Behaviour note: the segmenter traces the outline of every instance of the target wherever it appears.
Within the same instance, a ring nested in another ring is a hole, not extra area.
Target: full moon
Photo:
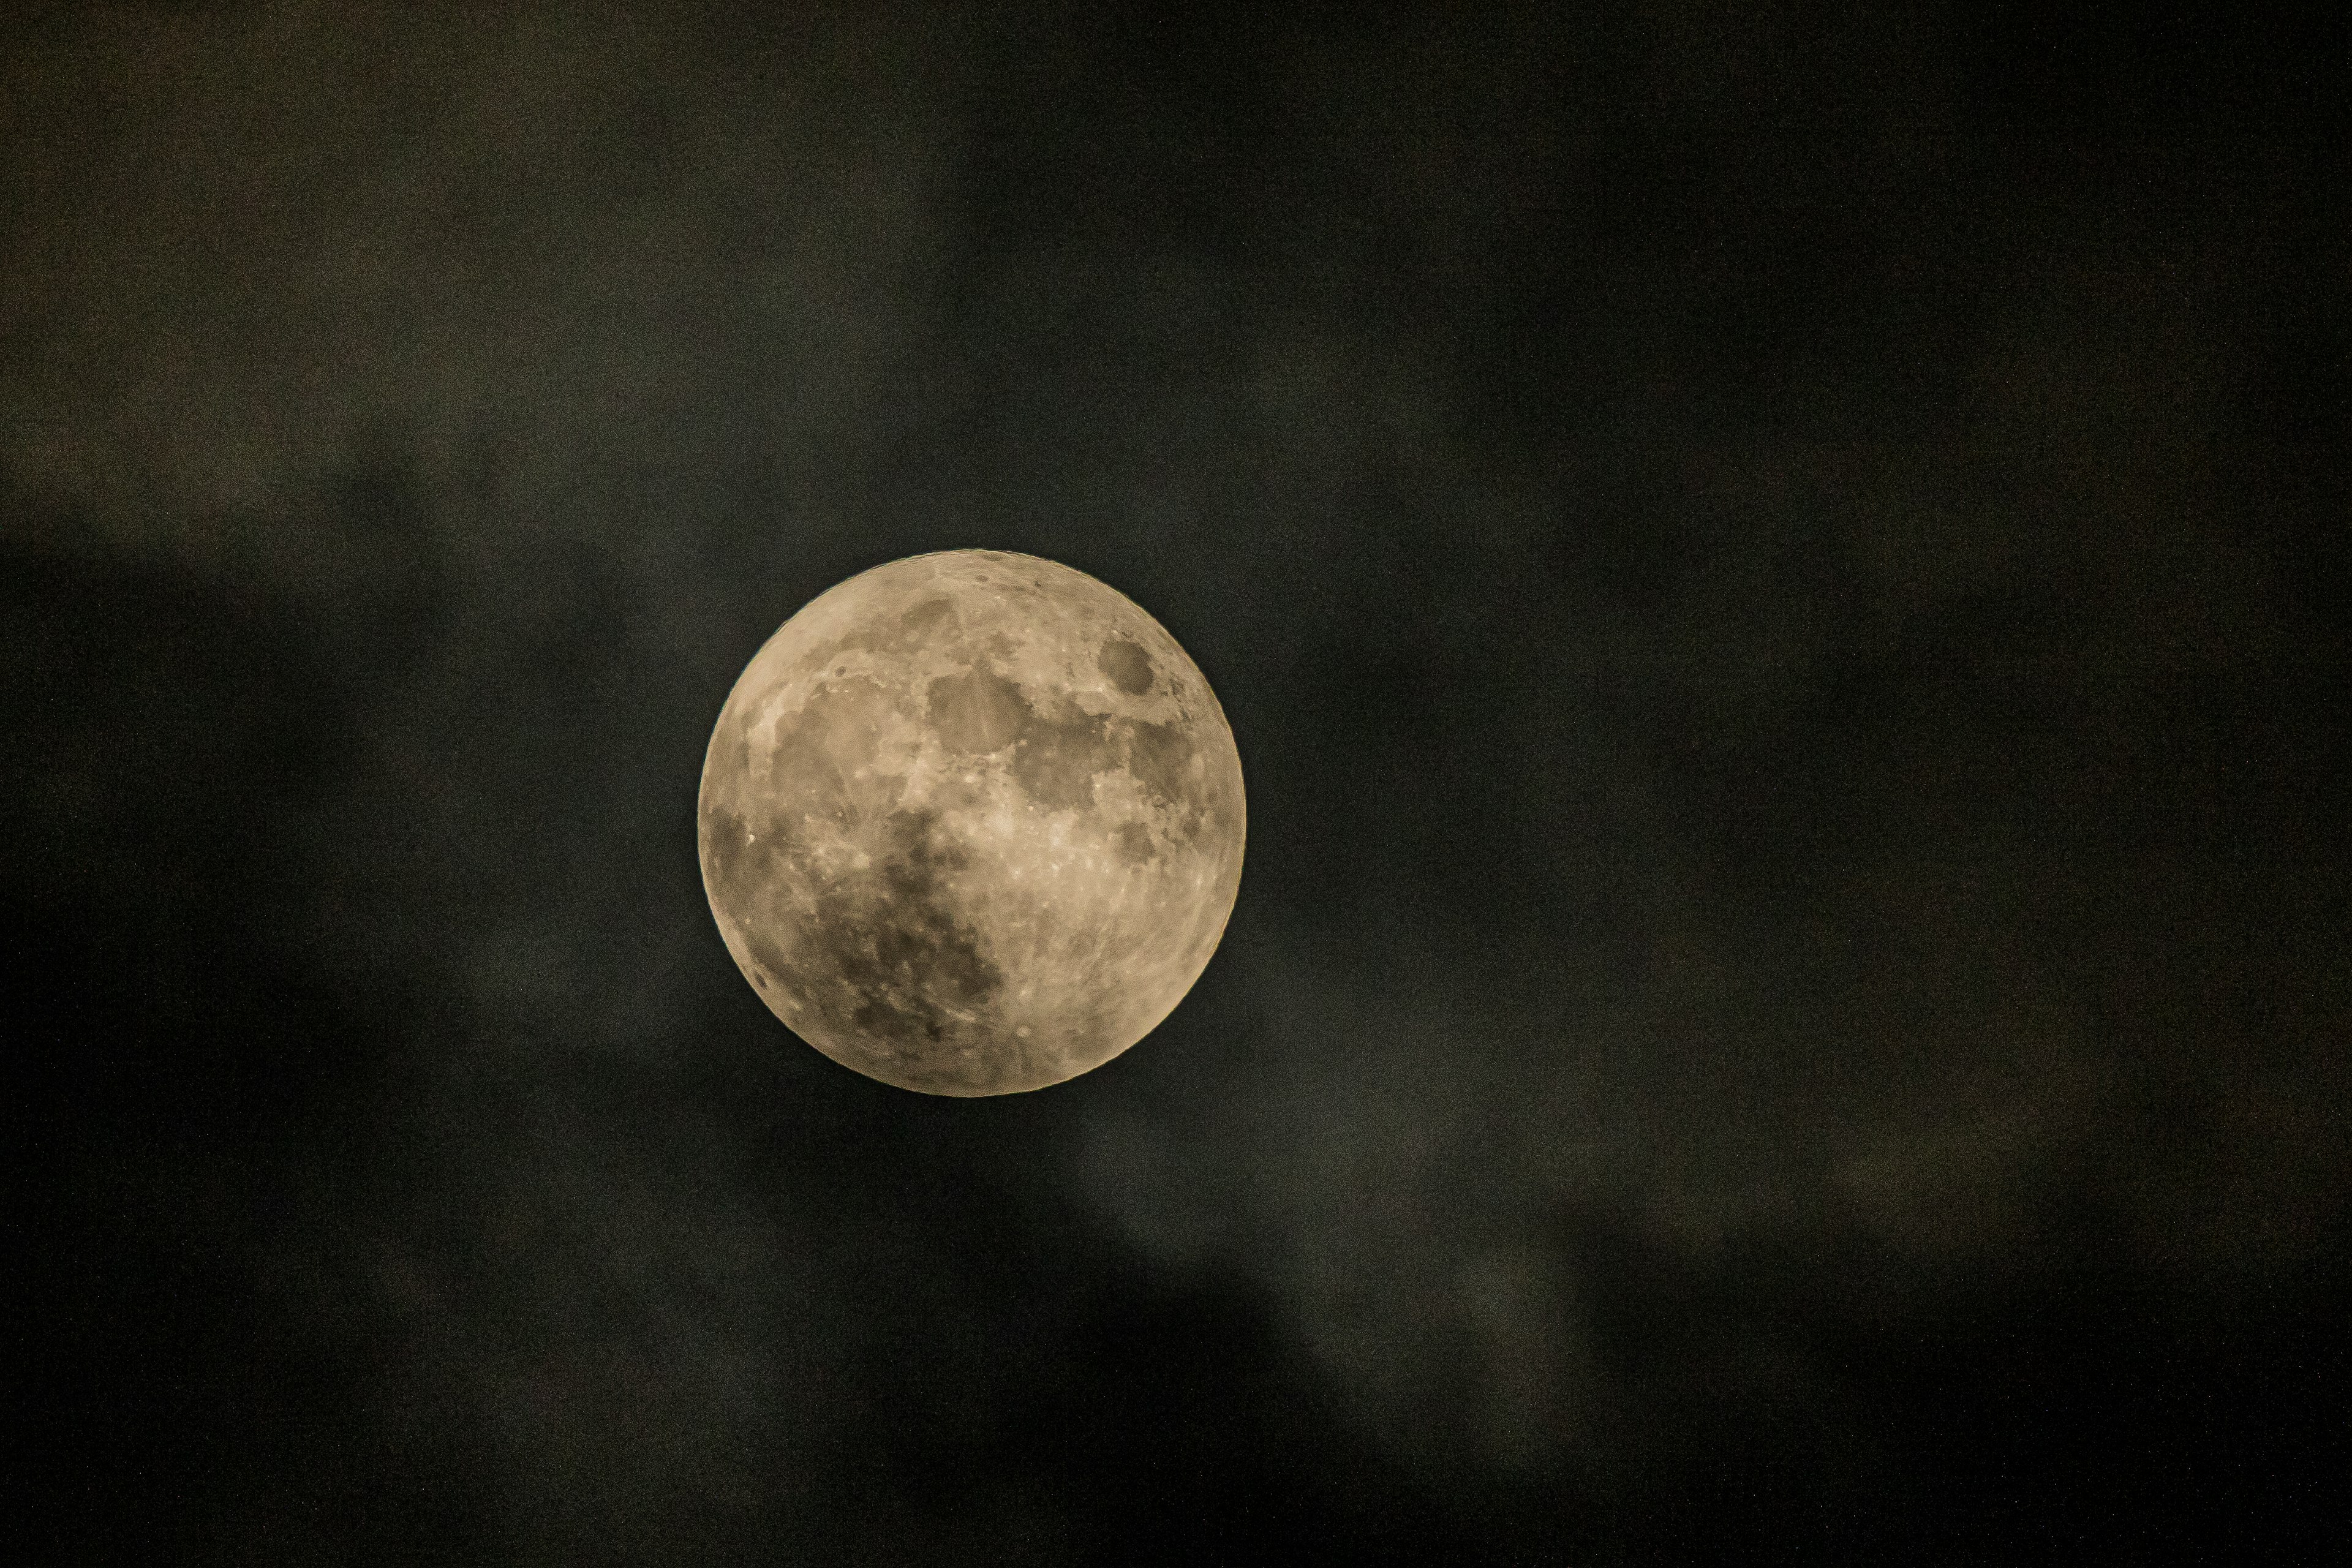
[[[883,1082],[936,1095],[979,1096],[1033,1090],[1087,1072],[1123,1052],[1163,1020],[1196,982],[1221,938],[1238,891],[1244,837],[1244,781],[1231,729],[1205,679],[1175,639],[1137,605],[1086,574],[1038,557],[958,550],[889,562],[837,584],[793,615],[761,647],[732,688],[709,740],[698,796],[698,858],[710,906],[730,953],[776,1016],[828,1058]]]

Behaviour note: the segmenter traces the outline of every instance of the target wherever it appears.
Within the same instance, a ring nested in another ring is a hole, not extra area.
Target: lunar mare
[[[1158,1025],[1187,993],[1218,945],[1238,890],[1246,822],[1241,770],[1230,727],[1206,680],[1176,640],[1135,604],[1087,574],[1038,557],[960,550],[887,563],[844,582],[802,608],[761,647],[733,687],[711,734],[700,785],[698,847],[707,895],[730,953],[777,1017],[827,1057],[885,1083],[958,1097],[1019,1092],[1066,1080],[1118,1056]]]

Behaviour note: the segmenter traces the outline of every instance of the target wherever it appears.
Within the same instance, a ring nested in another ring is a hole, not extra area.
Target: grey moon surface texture
[[[1074,1078],[1122,1053],[1162,1021],[1190,990],[1218,945],[1238,892],[1246,826],[1243,778],[1232,731],[1206,679],[1169,632],[1124,595],[1081,572],[1034,556],[965,549],[891,561],[843,582],[805,605],[766,642],[733,686],[709,742],[699,795],[698,847],[707,896],[729,951],[758,993],[791,1030],[835,1061],[887,1083],[931,1094],[977,1096],[1027,1091]]]

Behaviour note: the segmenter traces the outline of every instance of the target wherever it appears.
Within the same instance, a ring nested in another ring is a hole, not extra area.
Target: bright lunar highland
[[[1159,1024],[1191,988],[1218,944],[1238,890],[1244,840],[1244,791],[1233,734],[1209,684],[1172,636],[1124,595],[1076,570],[1027,555],[962,550],[895,561],[850,578],[805,605],[764,645],[732,688],[709,740],[699,795],[699,857],[707,894],[729,952],[774,1014],[832,1059],[889,1084],[940,1095],[972,1096],[1026,1091],[1073,1078],[1118,1055]]]

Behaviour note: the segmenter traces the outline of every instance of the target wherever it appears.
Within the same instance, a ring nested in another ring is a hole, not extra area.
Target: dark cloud
[[[5,910],[24,1131],[27,1399],[47,1432],[36,1556],[241,1561],[1013,1561],[2116,1555],[2145,1536],[2254,1553],[2316,1544],[2340,1489],[2347,998],[2344,462],[2347,303],[2334,83],[2325,39],[2264,25],[2092,27],[2000,5],[1871,17],[1684,6],[1161,17],[1073,8],[330,5],[42,7],[0,68],[0,592],[6,599]],[[870,1085],[783,1036],[725,957],[697,880],[692,802],[709,726],[742,661],[801,602],[880,559],[974,543],[1059,558],[1130,594],[1195,655],[1233,720],[1250,787],[1251,858],[1225,948],[1177,1016],[1118,1063],[1038,1097],[941,1103]]]

